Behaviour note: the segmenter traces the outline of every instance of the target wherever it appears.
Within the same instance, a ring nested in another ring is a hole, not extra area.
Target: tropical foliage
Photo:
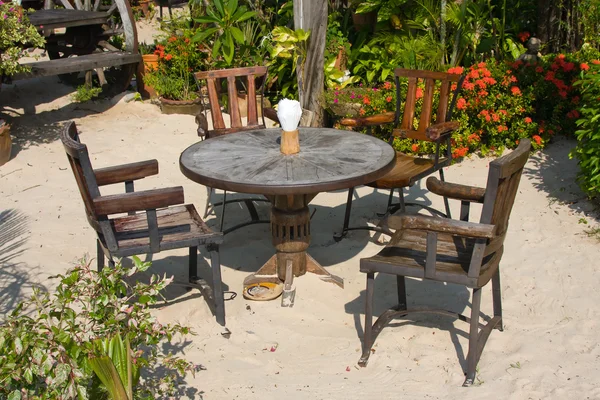
[[[125,268],[120,265],[97,272],[91,268],[88,262],[83,261],[76,267],[57,277],[60,281],[54,293],[35,291],[31,298],[18,306],[0,327],[0,398],[15,399],[145,399],[164,398],[176,393],[181,380],[187,372],[194,373],[196,366],[184,360],[161,351],[162,344],[173,339],[175,335],[190,334],[189,328],[179,325],[162,325],[151,315],[150,307],[158,301],[170,280],[152,274],[149,283],[131,282],[134,274],[146,271],[151,266],[135,257],[133,267]]]

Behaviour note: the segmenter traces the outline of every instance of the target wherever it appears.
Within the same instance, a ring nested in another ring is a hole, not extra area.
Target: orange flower
[[[600,60],[593,60],[592,63],[596,65],[599,65],[600,64]]]
[[[589,70],[590,67],[589,66],[587,63],[581,63],[580,65],[580,69],[585,71]]]
[[[457,66],[449,69],[448,69],[447,73],[452,74],[462,74],[464,70],[463,67]]]
[[[412,144],[411,149],[413,152],[417,153],[419,150],[419,146],[416,144]]]
[[[383,86],[384,86],[384,88],[388,90],[392,88],[392,84],[389,82],[385,82]]]
[[[366,96],[364,96],[363,101],[364,104],[367,105],[371,104],[371,103],[368,97]]]
[[[542,138],[538,135],[533,135],[532,138],[536,143],[537,145],[541,145],[542,143]]]
[[[168,39],[169,43],[170,41],[171,43],[176,41],[178,39],[174,36],[173,36]]]
[[[172,59],[172,55],[171,54],[167,54],[165,57],[166,60],[168,61]]]
[[[467,103],[465,99],[461,97],[462,98],[459,98],[456,105],[459,110],[462,110],[466,108],[467,107]]]
[[[521,93],[520,89],[516,86],[512,86],[511,89],[512,94],[516,96],[519,95],[521,95]]]
[[[525,117],[524,120],[525,123],[530,124],[532,121],[533,120],[529,117]]]
[[[392,101],[392,96],[387,96],[386,98],[386,102],[388,102],[388,103]]]
[[[417,88],[416,93],[416,98],[419,99],[423,97],[423,92],[422,88]]]
[[[365,113],[365,110],[361,107],[359,111],[359,113],[361,116],[365,115],[366,111]]]

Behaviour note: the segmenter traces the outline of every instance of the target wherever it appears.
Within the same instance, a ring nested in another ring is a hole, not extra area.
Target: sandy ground
[[[502,280],[505,332],[493,331],[480,362],[477,386],[462,389],[468,325],[462,322],[417,315],[412,323],[398,322],[382,331],[367,369],[357,367],[363,331],[365,276],[358,271],[359,259],[375,254],[381,247],[364,232],[356,232],[338,244],[331,238],[342,222],[346,192],[322,193],[314,199],[313,237],[309,252],[330,271],[344,278],[344,290],[308,275],[297,280],[296,305],[291,309],[281,309],[279,301],[261,303],[245,301],[241,295],[243,278],[263,264],[273,253],[267,225],[254,225],[228,235],[222,248],[223,284],[239,295],[226,303],[227,325],[233,334],[227,340],[197,292],[169,291],[169,304],[155,311],[161,322],[178,322],[190,325],[197,334],[181,346],[187,358],[207,368],[181,386],[182,398],[227,399],[318,399],[401,398],[600,399],[599,290],[600,243],[584,234],[586,228],[597,225],[592,206],[585,201],[574,183],[576,162],[567,158],[573,142],[559,139],[546,150],[530,156],[514,207],[502,265]],[[71,104],[72,88],[59,84],[57,78],[44,78],[1,87],[0,110],[13,126],[13,159],[0,168],[0,212],[11,210],[20,216],[21,225],[11,232],[0,226],[0,314],[6,313],[35,285],[51,290],[55,284],[47,277],[64,272],[84,255],[95,255],[95,234],[86,221],[82,203],[58,136],[64,122],[75,119],[80,129],[82,141],[88,145],[94,168],[155,158],[160,162],[160,175],[136,182],[136,190],[183,185],[187,200],[202,210],[206,197],[205,188],[186,179],[179,171],[178,157],[182,150],[197,141],[193,116],[161,114],[159,108],[149,103],[109,101]],[[441,305],[453,310],[469,312],[470,295],[463,287],[410,280],[407,285],[410,305]],[[352,216],[353,225],[372,221],[385,204],[388,193],[360,187]],[[447,168],[447,181],[484,186],[489,160],[475,158]],[[152,272],[167,272],[182,280],[186,275],[187,250],[154,254]],[[395,304],[394,277],[379,275],[376,280],[375,314]],[[442,202],[427,192],[422,182],[409,190],[408,199],[427,201],[441,209]],[[491,289],[484,289],[482,313],[491,315]],[[228,222],[247,218],[245,211],[231,206]],[[208,269],[204,250],[199,261],[205,277]],[[104,189],[103,194],[121,192],[121,186]],[[216,226],[215,216],[210,216],[209,225]]]

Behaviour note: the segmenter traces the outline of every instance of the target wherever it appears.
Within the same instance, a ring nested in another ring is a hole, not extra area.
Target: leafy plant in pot
[[[179,35],[172,35],[161,41],[156,45],[155,53],[158,57],[158,67],[145,75],[145,83],[153,87],[159,96],[163,113],[174,113],[195,114],[200,111],[200,97],[197,91],[192,72],[202,69],[206,58],[205,49],[192,41],[193,31],[187,28]]]

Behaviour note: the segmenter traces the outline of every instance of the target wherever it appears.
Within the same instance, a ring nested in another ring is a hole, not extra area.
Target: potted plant
[[[138,64],[138,69],[136,75],[136,79],[138,92],[142,95],[143,98],[156,98],[157,94],[155,89],[144,80],[147,73],[158,68],[159,57],[156,53],[156,43],[147,44],[145,43],[139,43],[139,51],[142,56],[143,63]]]
[[[12,145],[12,140],[10,134],[10,126],[2,119],[0,119],[0,166],[4,165],[4,164],[10,160]]]
[[[156,69],[146,73],[144,80],[146,84],[152,86],[159,96],[162,111],[167,114],[176,113],[195,114],[200,111],[200,97],[193,76],[194,72],[202,69],[206,58],[205,49],[192,41],[193,30],[187,29],[160,41],[156,46],[155,53],[158,57],[158,64]]]

